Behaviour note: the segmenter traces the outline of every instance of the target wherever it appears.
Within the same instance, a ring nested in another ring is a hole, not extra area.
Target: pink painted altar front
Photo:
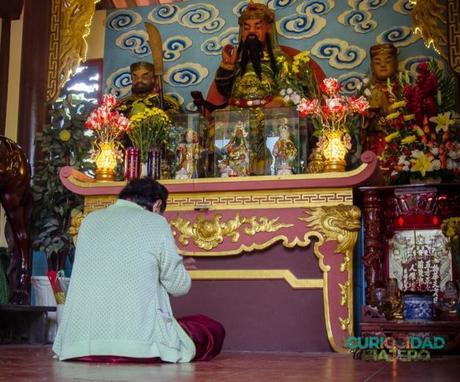
[[[305,174],[285,176],[268,176],[237,178],[177,180],[161,180],[170,193],[165,215],[170,223],[180,252],[183,256],[193,256],[197,262],[198,269],[190,272],[194,282],[190,295],[172,300],[176,316],[200,313],[208,315],[223,323],[228,333],[224,348],[230,350],[301,351],[343,351],[346,338],[353,333],[353,253],[361,223],[361,212],[353,203],[353,189],[361,185],[380,184],[381,180],[375,155],[367,151],[362,157],[362,165],[352,171],[341,173]],[[125,182],[98,182],[69,167],[60,170],[61,181],[69,190],[85,197],[85,207],[82,215],[74,219],[73,231],[77,231],[82,217],[93,210],[104,207],[114,202]]]

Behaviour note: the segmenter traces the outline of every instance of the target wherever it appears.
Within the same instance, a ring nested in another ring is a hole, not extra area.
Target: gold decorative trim
[[[84,203],[84,211],[86,214],[92,211],[99,210],[97,209],[105,208],[115,203],[117,199],[117,195],[97,195],[93,196],[85,196]]]
[[[340,272],[347,272],[347,281],[348,285],[346,293],[346,301],[348,313],[348,317],[344,319],[339,318],[341,327],[347,329],[350,336],[353,332],[353,292],[352,288],[353,282],[353,277],[352,260],[353,252],[361,225],[361,212],[359,208],[355,206],[347,206],[342,205],[338,206],[325,206],[307,211],[308,217],[298,219],[308,223],[312,228],[317,230],[325,235],[327,241],[334,240],[338,243],[335,252],[344,254],[344,259],[340,266]],[[344,292],[340,284],[342,300],[344,301]]]
[[[251,209],[284,208],[304,208],[317,207],[325,205],[353,204],[353,194],[351,188],[321,188],[315,189],[310,188],[306,189],[277,190],[243,191],[221,192],[206,192],[205,194],[189,193],[173,193],[168,200],[167,212],[182,211],[191,211],[199,209],[214,210],[232,210],[244,208]]]
[[[60,90],[70,77],[76,70],[82,60],[86,60],[87,48],[87,44],[85,39],[90,32],[90,27],[93,16],[95,12],[95,4],[101,0],[52,0],[51,7],[51,24],[50,29],[49,52],[48,77],[47,84],[47,101],[52,102],[59,96]]]
[[[339,287],[340,287],[341,299],[340,305],[343,306],[344,306],[347,304],[348,300],[348,291],[350,287],[350,284],[348,280],[344,283],[338,283]]]
[[[447,5],[440,0],[409,0],[413,6],[411,13],[413,22],[414,33],[421,35],[427,48],[433,46],[434,50],[444,58],[447,60],[447,45],[448,47],[447,37],[445,32],[447,20]]]
[[[448,0],[447,6],[448,22],[447,26],[448,28],[448,58],[450,66],[455,73],[460,74],[460,4],[458,0]]]
[[[217,213],[210,219],[206,219],[205,215],[201,214],[197,216],[195,222],[188,221],[179,216],[175,219],[170,221],[170,225],[174,227],[180,234],[178,238],[179,242],[185,246],[189,244],[189,239],[192,239],[195,245],[202,249],[209,250],[216,247],[224,241],[224,237],[228,236],[234,244],[239,241],[240,235],[239,230],[242,225],[248,224],[249,226],[244,228],[244,233],[249,236],[254,236],[260,232],[275,232],[283,228],[293,227],[293,224],[278,223],[279,217],[272,219],[262,216],[240,217],[238,212],[234,218],[230,219],[226,222],[221,221],[222,215]]]
[[[274,280],[284,280],[294,289],[305,289],[324,288],[324,279],[298,279],[289,269],[257,269],[255,270],[195,270],[189,271],[192,279],[197,280],[265,280],[269,279]]]

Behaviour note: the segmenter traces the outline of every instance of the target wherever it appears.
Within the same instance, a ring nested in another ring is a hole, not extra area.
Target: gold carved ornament
[[[427,48],[433,46],[434,50],[444,58],[447,60],[447,35],[446,31],[447,15],[447,6],[440,0],[409,0],[413,7],[411,12],[413,21],[414,33],[421,35]]]
[[[230,237],[232,242],[237,243],[240,237],[239,228],[246,223],[248,226],[244,228],[244,233],[249,236],[253,236],[260,232],[275,232],[283,228],[292,227],[293,224],[278,223],[279,217],[272,219],[265,217],[258,217],[254,216],[248,217],[242,217],[238,214],[233,218],[226,221],[222,221],[222,214],[216,214],[210,219],[206,219],[203,214],[197,216],[196,221],[192,222],[179,217],[169,222],[180,234],[178,238],[179,242],[184,245],[188,245],[191,238],[195,245],[202,249],[209,250],[213,249],[223,242],[224,237]]]
[[[347,330],[350,335],[353,331],[353,292],[352,288],[353,282],[353,272],[351,259],[361,225],[361,212],[358,207],[352,206],[338,205],[340,206],[320,207],[306,211],[308,217],[298,219],[308,223],[311,228],[317,230],[326,237],[326,241],[334,240],[338,243],[334,253],[343,253],[344,259],[340,266],[340,272],[348,272],[348,280],[343,284],[339,284],[341,295],[341,306],[347,306],[348,312],[348,318],[343,318],[339,317],[340,324],[342,330]]]
[[[86,60],[87,49],[88,47],[85,38],[89,35],[92,18],[95,12],[95,5],[101,0],[52,0],[51,11],[51,21],[49,47],[48,78],[47,83],[47,101],[52,102],[58,97],[61,88],[76,71],[82,60]]]
[[[86,216],[87,214],[78,209],[74,209],[71,211],[70,218],[70,223],[68,231],[69,234],[72,238],[73,244],[76,245],[78,234],[80,227],[81,223]]]

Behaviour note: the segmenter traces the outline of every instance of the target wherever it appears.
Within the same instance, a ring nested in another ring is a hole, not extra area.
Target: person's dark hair
[[[118,197],[120,199],[128,200],[137,204],[151,211],[155,202],[161,200],[160,212],[163,213],[165,210],[167,205],[168,191],[165,187],[158,182],[150,178],[144,177],[146,178],[136,179],[131,181],[123,188]]]

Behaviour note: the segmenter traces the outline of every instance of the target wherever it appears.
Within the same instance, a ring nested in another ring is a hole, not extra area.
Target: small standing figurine
[[[201,147],[199,144],[197,133],[193,129],[188,129],[185,134],[185,142],[179,145],[178,150],[179,169],[176,173],[176,179],[189,179],[198,177],[198,161],[200,157],[201,153]]]
[[[403,307],[402,303],[401,292],[398,286],[398,280],[395,278],[389,278],[387,283],[386,294],[386,304],[385,315],[387,319],[394,319],[398,320],[403,319]]]
[[[224,154],[226,154],[228,159],[228,164],[234,172],[234,176],[247,176],[249,167],[249,148],[248,143],[246,139],[247,134],[244,128],[244,123],[240,121],[236,123],[231,139],[225,146],[224,149]]]
[[[391,43],[373,45],[370,49],[372,78],[369,84],[370,95],[369,100],[369,113],[367,131],[362,132],[362,138],[364,149],[374,151],[378,156],[382,153],[385,147],[385,143],[384,138],[386,134],[382,125],[382,121],[386,115],[390,113],[390,99],[388,86],[393,87],[397,76],[398,63],[397,48]]]
[[[275,158],[275,173],[278,175],[292,175],[292,163],[295,159],[297,154],[297,149],[295,145],[292,141],[290,137],[288,122],[288,118],[283,118],[279,127],[280,137],[275,144],[273,150],[273,155]]]
[[[456,286],[453,281],[447,281],[445,285],[445,289],[439,299],[438,304],[438,308],[440,311],[441,318],[445,319],[446,318],[451,319],[456,317],[456,311],[458,299],[458,291]]]

